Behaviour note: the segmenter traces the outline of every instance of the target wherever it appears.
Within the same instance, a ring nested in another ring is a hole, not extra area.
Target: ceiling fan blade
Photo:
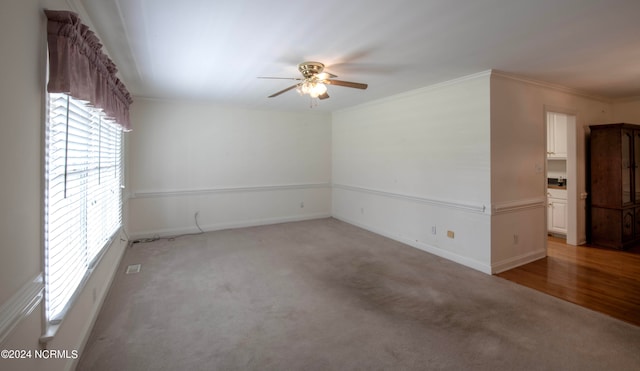
[[[338,80],[337,80],[328,79],[324,81],[326,84],[333,85],[341,86],[360,89],[367,89],[368,85],[366,84],[353,82]]]
[[[325,93],[322,93],[324,94],[318,96],[319,99],[321,100],[328,99],[330,97],[326,91]]]
[[[299,78],[281,77],[256,77],[259,79],[276,79],[293,80],[303,80],[303,78]]]
[[[272,98],[284,93],[297,87],[300,84],[296,84],[273,94],[269,96],[268,97],[268,98]]]
[[[338,77],[338,76],[328,72],[324,71],[316,75],[317,78],[321,80],[325,80],[327,79],[334,78]]]

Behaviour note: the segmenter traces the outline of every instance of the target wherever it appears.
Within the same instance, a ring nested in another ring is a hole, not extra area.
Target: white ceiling
[[[640,95],[640,0],[233,0],[72,0],[75,9],[89,19],[119,69],[122,78],[133,95],[139,97],[197,99],[261,109],[296,110],[309,109],[309,100],[292,90],[275,98],[266,97],[293,84],[292,80],[257,80],[257,76],[300,77],[296,65],[305,60],[321,61],[342,80],[369,83],[366,91],[330,85],[330,97],[313,110],[331,111],[487,70],[494,69],[580,90],[586,93],[614,99]]]

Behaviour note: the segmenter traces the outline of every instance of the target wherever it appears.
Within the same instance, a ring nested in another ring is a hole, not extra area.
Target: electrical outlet
[[[431,229],[431,234],[436,235],[436,226],[432,226]]]
[[[452,238],[453,240],[455,233],[454,235],[454,231],[448,230],[447,233],[447,237]]]
[[[518,234],[514,234],[513,237],[513,242],[514,246],[516,243],[517,245],[519,241],[519,237]]]
[[[304,202],[301,202],[300,204],[300,208],[304,208]]]

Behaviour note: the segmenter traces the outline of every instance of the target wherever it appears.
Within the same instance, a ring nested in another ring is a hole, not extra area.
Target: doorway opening
[[[578,188],[585,182],[579,178],[577,166],[577,136],[576,113],[565,110],[545,107],[547,154],[546,168],[547,180],[546,184],[547,206],[547,234],[565,238],[568,245],[576,245],[586,242],[579,239],[580,230],[584,230],[584,221],[579,224],[579,205]],[[580,215],[584,216],[584,212]]]

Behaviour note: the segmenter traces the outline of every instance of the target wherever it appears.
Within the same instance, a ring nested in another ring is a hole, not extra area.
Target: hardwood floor
[[[543,292],[636,325],[640,326],[640,249],[636,248],[629,251],[622,251],[586,246],[575,246],[567,245],[564,239],[549,236],[547,257],[514,269],[496,275],[500,277]]]

